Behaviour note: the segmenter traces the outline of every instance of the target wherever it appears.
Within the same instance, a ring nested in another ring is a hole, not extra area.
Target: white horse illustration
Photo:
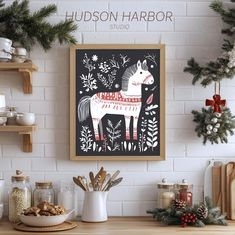
[[[133,139],[137,141],[137,125],[139,116],[141,109],[142,99],[141,101],[142,93],[142,84],[153,84],[154,80],[153,76],[148,70],[147,63],[145,59],[142,64],[139,59],[137,63],[127,68],[124,73],[122,77],[122,90],[115,92],[102,92],[94,94],[92,97],[84,96],[80,101],[78,105],[78,120],[81,122],[85,121],[89,115],[89,106],[91,115],[95,137],[96,140],[103,140],[103,130],[102,123],[101,119],[107,114],[120,115],[124,115],[125,120],[126,132],[126,140],[130,140],[130,121],[133,116]],[[100,131],[100,137],[99,134],[99,129]]]

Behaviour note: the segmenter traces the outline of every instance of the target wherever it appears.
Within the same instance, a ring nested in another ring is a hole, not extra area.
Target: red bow
[[[213,112],[216,112],[221,113],[221,109],[220,106],[225,106],[226,102],[226,100],[221,100],[221,99],[220,95],[217,95],[217,94],[213,96],[213,100],[206,99],[206,106],[213,106],[214,108]]]

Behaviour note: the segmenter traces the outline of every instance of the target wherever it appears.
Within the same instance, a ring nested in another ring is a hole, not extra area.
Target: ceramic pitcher
[[[107,221],[107,210],[106,205],[108,192],[98,191],[90,191],[92,192],[86,191],[84,200],[82,216],[82,221],[89,222],[102,222]]]

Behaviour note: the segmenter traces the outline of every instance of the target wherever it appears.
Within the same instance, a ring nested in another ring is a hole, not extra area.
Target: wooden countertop
[[[14,230],[11,224],[4,218],[0,223],[0,235],[13,235],[24,234],[28,235],[35,234],[55,234],[57,233],[63,235],[87,235],[85,234],[94,235],[171,235],[176,233],[180,235],[203,235],[201,234],[212,235],[219,234],[226,235],[230,235],[235,234],[235,222],[229,222],[229,226],[217,226],[211,225],[201,228],[189,227],[183,228],[179,226],[170,226],[164,227],[150,217],[111,217],[107,222],[101,223],[90,223],[78,222],[78,227],[74,229],[65,231],[57,232],[44,233],[38,232],[23,232]]]

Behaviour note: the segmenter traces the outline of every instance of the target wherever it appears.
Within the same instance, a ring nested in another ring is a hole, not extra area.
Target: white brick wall
[[[191,85],[191,76],[182,72],[188,59],[194,55],[200,63],[216,58],[219,54],[223,37],[220,33],[221,25],[220,18],[208,7],[210,0],[184,0],[175,1],[131,0],[97,0],[90,1],[60,0],[46,1],[30,0],[30,9],[35,10],[50,2],[58,5],[58,14],[50,18],[51,23],[65,18],[66,11],[79,11],[122,11],[160,10],[173,12],[173,22],[122,22],[129,25],[129,29],[115,30],[110,30],[110,24],[115,22],[78,22],[79,29],[75,34],[79,43],[156,43],[161,42],[166,44],[166,118],[167,122],[166,139],[166,161],[162,162],[149,161],[145,162],[102,161],[94,162],[69,162],[69,51],[68,46],[55,45],[51,50],[46,53],[40,48],[36,46],[29,56],[39,68],[38,72],[33,74],[33,95],[26,95],[22,93],[22,85],[20,77],[15,73],[0,73],[0,91],[5,92],[8,105],[17,106],[20,111],[28,111],[36,113],[39,129],[34,135],[33,153],[21,153],[21,137],[10,133],[0,133],[0,173],[6,180],[9,187],[10,177],[16,169],[21,169],[31,176],[32,183],[38,180],[52,180],[58,187],[59,179],[65,179],[72,182],[72,176],[81,174],[88,175],[89,170],[96,171],[102,166],[112,173],[119,168],[124,179],[121,185],[111,190],[108,199],[108,215],[126,216],[133,215],[146,215],[145,210],[155,207],[157,194],[156,185],[164,176],[172,181],[179,182],[183,177],[194,184],[195,200],[201,200],[203,181],[203,172],[209,158],[229,160],[235,156],[235,137],[230,138],[230,143],[226,145],[202,146],[201,140],[196,137],[192,121],[191,110],[201,108],[205,99],[213,96],[213,87],[204,88]],[[235,80],[223,82],[222,87],[223,97],[227,98],[231,109],[235,112]],[[78,211],[82,206],[83,194],[78,188],[77,193]],[[118,25],[123,23],[117,22]]]

